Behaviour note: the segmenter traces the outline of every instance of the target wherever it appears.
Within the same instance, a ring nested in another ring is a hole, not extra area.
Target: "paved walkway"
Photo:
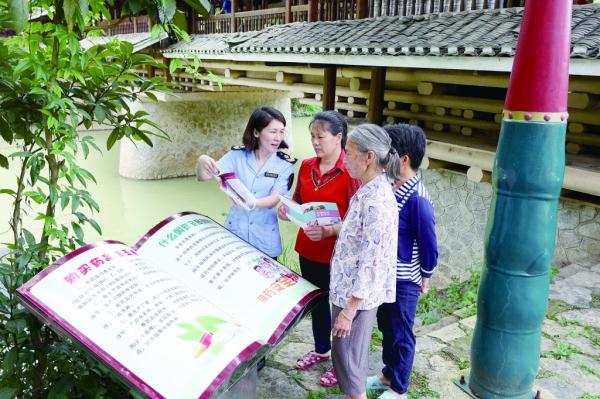
[[[600,259],[591,259],[561,268],[551,285],[548,314],[543,326],[542,355],[536,385],[542,392],[542,399],[600,399]],[[452,381],[469,373],[470,344],[476,316],[461,319],[461,311],[434,324],[416,328],[417,348],[410,393],[410,399],[468,399],[455,385]],[[312,350],[312,335],[309,320],[305,319],[296,327],[276,353],[270,356],[264,369],[259,374],[258,399],[314,399],[327,396],[327,392],[317,384],[318,378],[330,365],[326,363],[318,364],[313,370],[299,372],[292,368],[298,356]],[[375,375],[381,368],[381,349],[373,346],[370,358],[371,371]]]

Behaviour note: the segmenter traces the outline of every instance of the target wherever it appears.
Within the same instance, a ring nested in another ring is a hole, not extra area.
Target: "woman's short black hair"
[[[258,139],[254,134],[255,131],[260,132],[274,120],[277,120],[286,126],[286,119],[280,111],[270,106],[264,106],[255,110],[250,117],[246,127],[244,131],[242,140],[245,148],[250,151],[256,150],[259,145]],[[289,147],[286,142],[282,140],[279,146],[280,149],[285,149]]]
[[[347,123],[345,117],[340,113],[336,111],[330,110],[329,111],[325,111],[315,114],[309,126],[310,130],[315,125],[322,126],[323,129],[328,131],[333,135],[342,134],[341,146],[344,148],[346,143],[347,137]]]
[[[389,135],[392,141],[392,146],[397,152],[399,156],[408,155],[410,161],[411,169],[417,171],[421,164],[425,153],[426,143],[426,138],[425,134],[421,128],[415,125],[407,124],[396,124],[392,125],[386,125],[384,128]]]

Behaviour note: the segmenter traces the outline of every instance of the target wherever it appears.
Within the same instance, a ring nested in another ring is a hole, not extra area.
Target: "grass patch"
[[[585,394],[581,396],[577,399],[600,399],[600,395],[597,395]]]
[[[560,272],[558,268],[552,264],[550,272],[550,276],[551,282],[554,282],[555,278],[559,273]]]
[[[339,388],[340,387],[334,387],[332,388],[328,388],[324,390],[316,391],[309,391],[305,399],[321,399],[327,396],[332,395],[339,395],[343,394]]]
[[[413,371],[410,378],[410,384],[408,394],[409,399],[417,399],[425,397],[440,398],[440,394],[434,391],[429,388],[429,380],[426,375]]]
[[[600,329],[595,328],[591,326],[584,326],[583,334],[582,335],[589,340],[596,346],[600,349]]]
[[[583,363],[578,363],[579,367],[590,374],[600,377],[600,371],[599,369],[588,365]]]
[[[576,325],[580,325],[581,323],[581,321],[577,320],[571,320],[563,318],[559,318],[561,319],[557,320],[558,324],[563,327],[571,326]]]
[[[592,307],[600,307],[600,294],[594,293],[592,293]]]
[[[562,301],[553,299],[549,299],[548,302],[547,318],[552,320],[557,321],[557,315],[564,312],[575,309],[575,307],[566,303]]]
[[[554,358],[558,360],[564,359],[568,359],[575,354],[580,353],[580,350],[575,346],[571,344],[561,341],[557,341],[556,346],[553,350],[545,352],[543,355],[545,357],[550,357]]]
[[[458,366],[459,370],[464,370],[470,367],[470,361],[467,359],[459,359],[458,362]]]
[[[417,316],[422,320],[424,325],[432,324],[460,309],[467,309],[465,316],[466,317],[476,314],[476,308],[477,292],[481,274],[479,270],[469,269],[469,277],[465,282],[460,282],[458,277],[453,277],[447,289],[443,290],[438,290],[435,286],[425,295],[420,298],[417,308]]]

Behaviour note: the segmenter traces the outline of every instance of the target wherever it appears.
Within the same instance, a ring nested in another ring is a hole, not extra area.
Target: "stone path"
[[[600,399],[600,258],[583,261],[561,268],[551,284],[548,314],[543,326],[541,349],[542,353],[536,386],[542,393],[542,399]],[[469,398],[453,384],[453,380],[469,373],[470,344],[476,316],[462,318],[459,311],[433,324],[416,328],[417,348],[409,397],[413,399],[466,399]],[[276,352],[269,356],[266,367],[258,374],[258,399],[315,399],[329,396],[329,392],[318,386],[318,379],[330,364],[324,363],[317,365],[313,370],[299,372],[292,368],[298,356],[312,350],[312,336],[309,319],[304,319],[290,334]],[[381,368],[381,349],[373,346],[370,356],[371,373],[375,375]]]

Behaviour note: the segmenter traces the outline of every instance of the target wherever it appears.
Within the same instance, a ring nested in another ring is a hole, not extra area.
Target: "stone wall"
[[[428,189],[435,206],[440,259],[440,266],[434,275],[434,284],[440,287],[445,287],[452,276],[458,276],[462,279],[468,277],[468,268],[481,266],[483,257],[483,242],[492,192],[491,183],[475,183],[468,180],[464,174],[440,169],[422,171],[422,177]],[[574,200],[561,198],[559,205],[558,228],[554,265],[559,265],[572,263],[578,260],[600,255],[600,207]]]
[[[286,92],[255,89],[250,91],[240,87],[240,91],[230,92],[182,93],[175,97],[168,97],[163,101],[156,102],[146,101],[137,102],[131,105],[132,111],[143,110],[150,114],[149,118],[163,128],[171,136],[171,141],[155,138],[151,138],[155,146],[151,147],[142,142],[133,143],[129,140],[121,140],[119,172],[121,176],[137,179],[157,179],[170,177],[194,175],[195,164],[198,156],[206,153],[217,159],[234,145],[242,145],[242,133],[253,110],[264,105],[270,105],[280,110],[288,122],[286,131],[291,132],[291,100]],[[291,135],[285,138],[289,143]]]

